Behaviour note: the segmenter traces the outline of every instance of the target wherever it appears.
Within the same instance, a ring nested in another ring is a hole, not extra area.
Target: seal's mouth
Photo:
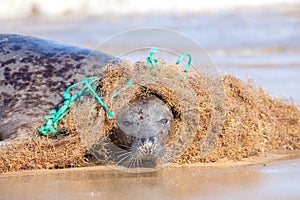
[[[159,137],[155,136],[150,136],[152,137],[144,138],[136,138],[132,145],[132,147],[127,150],[130,156],[128,158],[126,163],[125,159],[123,163],[131,168],[141,167],[146,168],[151,168],[156,167],[160,160],[165,154],[165,148],[163,143],[162,142]]]
[[[152,136],[148,138],[144,138],[136,139],[136,140],[133,144],[131,149],[134,155],[141,159],[146,160],[154,160],[163,156],[165,152],[165,148],[161,140],[156,136]]]
[[[112,152],[115,152],[113,156],[112,160],[119,165],[130,168],[139,168],[137,167],[151,168],[156,167],[161,161],[164,157],[166,153],[166,148],[165,146],[169,136],[161,133],[152,134],[152,136],[146,137],[136,137],[131,134],[127,134],[123,132],[120,128],[116,133],[110,137],[111,142],[111,146]]]

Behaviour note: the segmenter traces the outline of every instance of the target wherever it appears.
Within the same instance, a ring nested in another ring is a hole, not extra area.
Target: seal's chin
[[[155,161],[155,162],[165,154],[165,148],[162,142],[159,138],[155,136],[150,136],[152,137],[144,138],[137,138],[134,142],[132,146],[131,150],[134,156],[139,159],[146,162],[147,161]]]

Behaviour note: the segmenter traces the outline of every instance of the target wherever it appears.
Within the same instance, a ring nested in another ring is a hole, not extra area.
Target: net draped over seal
[[[125,59],[114,61],[106,66],[97,88],[98,96],[101,97],[101,106],[95,104],[93,96],[88,101],[89,112],[86,113],[86,102],[77,103],[71,112],[74,117],[77,130],[83,143],[92,154],[103,163],[113,167],[126,167],[123,169],[142,167],[143,161],[134,159],[128,150],[122,148],[111,140],[118,140],[120,136],[116,134],[118,128],[122,127],[115,117],[107,117],[112,113],[116,116],[124,110],[129,108],[133,104],[147,98],[155,98],[164,102],[166,107],[172,110],[173,120],[169,139],[164,145],[164,155],[158,158],[151,170],[155,170],[159,168],[174,162],[187,150],[193,141],[195,134],[200,133],[202,136],[202,143],[199,149],[198,157],[205,157],[212,148],[220,136],[225,113],[225,96],[220,77],[209,69],[209,66],[199,66],[200,70],[191,65],[192,56],[186,52],[181,55],[174,64],[164,62],[162,58],[158,59],[153,58],[154,53],[159,50],[156,48],[152,48],[146,62],[140,61],[133,63]],[[143,136],[134,134],[135,130],[124,133],[139,139]],[[201,106],[207,107],[206,111],[201,113]],[[181,62],[186,64],[186,66],[180,65]],[[171,52],[166,51],[169,57]],[[165,51],[160,49],[160,53]]]
[[[256,88],[250,83],[245,83],[232,76],[218,77],[214,74],[190,70],[186,71],[184,67],[173,63],[166,63],[161,59],[149,66],[149,62],[134,62],[124,61],[111,63],[101,73],[101,77],[85,79],[86,84],[76,100],[68,103],[66,108],[58,116],[63,116],[59,123],[55,125],[63,134],[50,138],[31,139],[15,145],[14,144],[1,148],[1,155],[0,166],[3,171],[13,171],[23,169],[30,169],[83,166],[88,162],[94,162],[86,157],[87,153],[91,153],[97,160],[114,168],[132,172],[139,172],[139,168],[144,165],[133,161],[127,157],[128,150],[121,147],[114,141],[117,127],[119,123],[116,116],[136,102],[154,98],[159,99],[172,112],[173,120],[169,131],[170,139],[164,143],[165,155],[158,159],[156,165],[144,171],[155,170],[170,163],[213,162],[223,159],[232,160],[239,160],[275,149],[300,149],[300,139],[299,135],[300,127],[300,113],[297,106],[282,100],[274,99],[260,88]],[[135,138],[140,137],[134,133],[127,133]],[[66,101],[75,96],[66,95]],[[223,85],[227,95],[225,97],[223,89]],[[225,102],[227,110],[223,109]]]
[[[162,100],[168,108],[172,111],[174,119],[170,133],[170,140],[165,144],[166,152],[155,167],[160,167],[171,162],[175,162],[191,144],[200,125],[200,121],[199,106],[196,95],[190,84],[187,73],[184,73],[180,66],[160,62],[155,69],[150,68],[146,62],[140,62],[132,64],[124,62],[116,66],[112,65],[108,66],[99,84],[104,102],[116,115],[135,102],[153,97]],[[118,123],[116,118],[108,119],[104,113],[106,111],[101,107],[97,106],[91,97],[73,106],[71,113],[76,122],[76,128],[84,144],[95,156],[103,162],[112,166],[119,164],[124,167],[128,167],[134,165],[120,155],[126,154],[126,150],[120,148],[110,140],[110,136],[115,133]],[[127,89],[123,90],[122,89],[130,79],[132,83]],[[139,137],[137,134],[132,136]]]

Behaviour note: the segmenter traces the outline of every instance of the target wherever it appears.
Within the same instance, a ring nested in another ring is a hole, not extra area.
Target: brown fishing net
[[[161,63],[155,73],[146,82],[143,72],[143,64],[122,63],[122,66],[110,66],[105,72],[98,85],[102,90],[97,92],[104,97],[104,102],[116,113],[124,107],[127,102],[135,101],[152,96],[159,97],[173,110],[174,120],[171,137],[168,148],[172,150],[179,149],[173,152],[177,163],[214,162],[221,160],[239,160],[264,153],[279,149],[295,150],[300,148],[300,112],[297,106],[284,100],[274,99],[267,93],[260,88],[255,88],[251,82],[244,82],[232,76],[223,76],[222,81],[226,96],[219,101],[225,101],[226,108],[225,117],[221,135],[217,135],[218,139],[211,150],[200,156],[209,128],[213,132],[215,127],[212,122],[212,99],[206,83],[216,81],[208,77],[204,77],[197,73],[184,73],[175,65]],[[0,148],[0,171],[5,172],[32,169],[45,169],[75,167],[90,165],[98,161],[93,158],[88,150],[93,147],[94,141],[106,141],[114,132],[116,125],[115,119],[107,119],[105,110],[91,98],[87,98],[73,104],[69,113],[60,123],[58,129],[65,130],[64,134],[50,137],[30,138],[20,143],[12,143]],[[128,89],[121,92],[117,99],[112,96],[125,85],[129,78],[140,79],[143,84],[134,84]],[[177,81],[169,82],[177,76]],[[134,67],[135,75],[131,73]]]

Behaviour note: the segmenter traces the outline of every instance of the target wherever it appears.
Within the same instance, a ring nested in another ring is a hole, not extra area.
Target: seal
[[[64,100],[62,95],[68,86],[81,81],[84,77],[97,75],[101,74],[101,70],[109,62],[116,59],[114,57],[104,53],[68,45],[58,43],[33,37],[6,34],[0,36],[0,130],[2,142],[23,139],[34,133],[41,124],[44,117],[52,109],[59,106]],[[139,161],[143,160],[147,160],[153,163],[164,154],[164,146],[168,141],[173,119],[172,112],[164,102],[156,98],[141,100],[131,104],[116,116],[117,120],[118,131],[114,135],[113,142],[119,147],[129,151],[134,159]]]
[[[102,52],[93,51],[93,55],[91,55],[92,50],[63,44],[33,37],[7,34],[0,34],[0,126],[1,140],[17,138],[23,138],[34,132],[37,127],[37,123],[42,121],[45,115],[63,100],[62,94],[68,86],[80,81],[85,77],[100,73],[102,67],[106,65],[113,57]]]

